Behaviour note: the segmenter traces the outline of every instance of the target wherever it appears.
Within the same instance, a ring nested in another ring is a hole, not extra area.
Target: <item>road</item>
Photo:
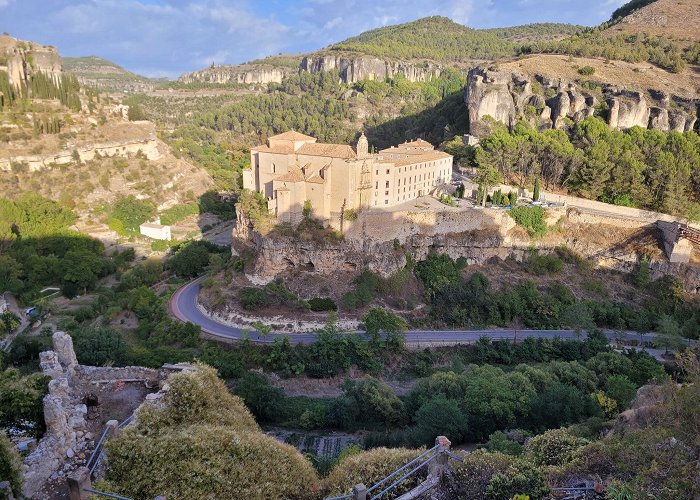
[[[316,339],[316,333],[278,333],[272,332],[264,336],[259,335],[255,330],[251,329],[246,332],[239,328],[223,324],[203,314],[196,306],[196,298],[199,292],[202,277],[189,283],[178,290],[172,297],[170,303],[170,311],[174,316],[183,321],[189,321],[200,326],[203,332],[225,339],[238,340],[247,336],[251,341],[263,343],[272,343],[275,338],[288,337],[292,344],[312,344]],[[516,336],[513,329],[490,329],[486,330],[409,330],[405,332],[406,343],[444,344],[469,343],[475,342],[481,337],[486,336],[493,340],[507,339],[512,340]],[[528,337],[552,339],[558,337],[565,339],[576,339],[578,335],[572,330],[517,330],[517,340]],[[642,336],[635,332],[625,332],[627,340],[650,340],[655,334],[647,333]],[[614,341],[615,337],[613,331],[604,331],[609,340]]]

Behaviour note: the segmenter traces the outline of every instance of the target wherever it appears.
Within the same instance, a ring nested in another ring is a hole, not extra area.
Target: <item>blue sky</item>
[[[563,22],[593,26],[608,19],[613,10],[626,0],[294,0],[0,0],[0,32],[6,31],[16,37],[56,46],[62,56],[97,55],[113,61],[139,74],[176,78],[180,73],[202,68],[211,64],[235,64],[278,53],[301,53],[315,50],[372,28],[405,22],[432,15],[442,15],[473,28],[501,27],[537,22]]]

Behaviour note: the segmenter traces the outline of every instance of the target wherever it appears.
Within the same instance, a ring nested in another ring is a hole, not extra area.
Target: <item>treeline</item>
[[[456,23],[445,17],[433,16],[408,23],[374,29],[330,46],[333,51],[348,51],[394,59],[430,59],[443,62],[452,61],[464,61],[472,59],[492,59],[514,55],[514,46],[506,40],[487,30],[475,30]]]
[[[13,108],[17,101],[25,98],[48,99],[58,99],[66,107],[73,111],[78,111],[82,108],[79,95],[80,87],[76,77],[71,74],[62,74],[57,82],[53,76],[38,72],[32,75],[28,85],[22,85],[18,88],[10,85],[9,76],[6,71],[0,71],[0,110]]]
[[[338,428],[346,430],[382,430],[369,433],[364,440],[366,446],[418,446],[431,444],[437,435],[447,435],[454,442],[485,442],[495,433],[509,429],[520,429],[524,437],[558,427],[580,424],[585,435],[596,436],[604,421],[626,408],[642,384],[668,379],[663,367],[647,354],[631,351],[624,355],[609,351],[604,340],[593,336],[587,342],[568,342],[528,339],[518,346],[506,341],[491,342],[484,337],[474,346],[460,348],[451,369],[443,369],[419,380],[417,385],[406,396],[398,397],[390,386],[372,377],[344,382],[342,396],[331,399],[286,398],[281,389],[273,388],[264,376],[248,372],[235,382],[235,391],[261,422],[307,429]],[[491,354],[506,351],[518,351],[508,369],[492,365],[498,361]],[[564,358],[559,348],[570,349]]]
[[[41,287],[59,285],[62,292],[69,297],[84,293],[95,286],[98,280],[115,270],[114,260],[104,255],[104,246],[100,241],[87,237],[69,229],[77,218],[73,212],[35,194],[24,193],[15,201],[0,197],[0,289],[18,293],[22,302],[29,303],[37,299]]]
[[[453,260],[448,255],[432,253],[416,265],[415,273],[424,285],[432,324],[460,328],[484,328],[493,325],[507,327],[519,323],[530,329],[550,329],[569,328],[579,332],[591,331],[597,328],[609,328],[617,330],[633,330],[641,332],[657,331],[661,334],[658,340],[669,345],[676,344],[680,334],[696,339],[700,330],[700,310],[695,303],[685,301],[682,289],[676,280],[666,277],[650,283],[643,269],[637,281],[640,287],[653,294],[653,299],[648,300],[639,308],[606,300],[578,300],[565,284],[556,282],[541,290],[531,280],[519,280],[508,290],[495,290],[483,274],[476,272],[466,279],[461,276],[462,262]],[[523,264],[533,275],[556,274],[562,271],[565,261],[581,267],[579,257],[563,247],[552,255],[541,255],[531,251]]]
[[[506,181],[523,186],[532,185],[537,177],[542,177],[546,188],[566,189],[580,196],[620,205],[656,210],[697,220],[700,216],[700,136],[694,132],[664,132],[636,127],[625,131],[611,130],[601,118],[591,117],[576,123],[568,135],[562,130],[537,131],[520,122],[511,133],[501,129],[482,140],[476,151],[475,163],[479,168],[497,170]]]
[[[565,54],[580,57],[600,57],[612,60],[620,60],[632,63],[637,63],[646,61],[673,72],[679,73],[684,70],[686,63],[697,64],[700,60],[698,56],[700,44],[696,43],[689,47],[684,49],[672,40],[664,36],[654,36],[642,33],[610,35],[605,33],[599,28],[594,28],[587,31],[581,32],[563,40],[543,41],[525,45],[519,49],[519,54],[546,53],[552,53]]]

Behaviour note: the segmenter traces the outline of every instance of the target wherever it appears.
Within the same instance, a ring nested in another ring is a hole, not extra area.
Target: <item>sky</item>
[[[279,53],[302,53],[316,50],[373,28],[411,21],[425,16],[441,15],[473,28],[503,27],[538,22],[559,22],[593,26],[609,19],[612,12],[627,0],[267,0],[0,0],[0,30],[18,38],[55,46],[63,56],[101,56],[143,76],[177,78],[181,73],[203,68],[212,64],[236,64]]]

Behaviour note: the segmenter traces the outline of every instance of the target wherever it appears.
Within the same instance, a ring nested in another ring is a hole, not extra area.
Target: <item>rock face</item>
[[[293,68],[285,67],[280,67],[269,65],[249,65],[245,64],[236,66],[218,66],[184,74],[179,77],[179,81],[186,83],[201,82],[223,84],[227,83],[248,84],[258,84],[281,83],[282,79],[288,75],[297,71]]]
[[[354,83],[365,79],[382,81],[387,78],[391,78],[400,73],[404,75],[406,79],[413,82],[426,81],[433,77],[439,77],[442,69],[439,65],[429,63],[420,65],[397,61],[390,61],[367,56],[321,55],[311,55],[303,58],[300,65],[301,70],[311,72],[319,72],[337,69],[340,74],[340,78],[346,83]]]
[[[607,121],[611,128],[626,129],[636,126],[667,131],[682,132],[695,129],[699,102],[650,90],[648,94],[642,92],[623,89],[607,84],[594,91],[579,87],[576,83],[537,74],[532,78],[519,72],[497,67],[476,67],[469,71],[465,97],[470,123],[470,134],[478,137],[488,132],[486,116],[509,127],[513,126],[518,117],[523,117],[539,129],[552,128],[564,128],[587,117],[595,115],[598,102],[603,99],[607,107]],[[605,111],[601,109],[601,115],[605,115]]]
[[[4,35],[0,37],[0,70],[8,73],[10,84],[17,88],[27,83],[33,74],[42,73],[49,75],[57,82],[62,74],[61,60],[55,48],[50,46],[44,46],[31,42],[23,41]]]
[[[465,95],[469,116],[469,123],[474,125],[470,128],[471,135],[478,135],[476,126],[484,117],[488,116],[511,127],[514,123],[516,115],[516,109],[514,97],[511,93],[514,75],[509,72],[487,70],[477,67],[469,71],[468,78],[469,83],[465,91]]]

